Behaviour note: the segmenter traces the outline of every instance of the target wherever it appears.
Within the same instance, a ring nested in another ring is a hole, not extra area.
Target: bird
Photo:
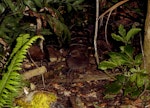
[[[75,71],[79,70],[83,70],[87,68],[89,63],[89,61],[88,57],[85,53],[80,51],[81,50],[75,50],[77,49],[71,51],[66,59],[66,62],[69,69]]]
[[[32,45],[29,49],[29,53],[32,59],[36,61],[44,60],[45,58],[45,53],[43,52],[42,51],[38,45]]]

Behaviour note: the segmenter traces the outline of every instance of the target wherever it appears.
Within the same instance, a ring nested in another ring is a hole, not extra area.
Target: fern
[[[8,58],[8,62],[7,62],[4,70],[3,73],[2,79],[0,81],[0,107],[12,107],[13,105],[13,100],[17,95],[19,91],[22,86],[22,78],[20,74],[17,72],[22,69],[20,67],[22,63],[24,58],[26,57],[25,54],[27,53],[27,49],[31,46],[31,44],[39,38],[43,39],[43,37],[41,36],[35,36],[31,38],[29,34],[21,34],[17,39],[17,43],[11,54],[9,60]]]

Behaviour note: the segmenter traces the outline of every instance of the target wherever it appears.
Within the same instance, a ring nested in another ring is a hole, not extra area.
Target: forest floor
[[[45,66],[47,71],[43,75],[39,75],[29,78],[30,83],[31,83],[36,86],[35,87],[34,91],[47,91],[52,92],[56,94],[58,98],[57,102],[59,107],[57,108],[63,108],[60,104],[64,106],[64,108],[148,108],[148,105],[150,105],[150,101],[146,99],[136,98],[137,99],[132,99],[128,97],[123,96],[122,92],[120,90],[120,93],[116,95],[106,95],[105,92],[105,86],[113,81],[113,79],[111,78],[102,71],[97,69],[97,65],[96,65],[94,56],[89,57],[90,61],[89,62],[89,66],[83,71],[75,70],[77,71],[72,71],[69,73],[70,75],[67,74],[69,70],[68,69],[65,58],[62,58],[58,63],[57,61],[53,62],[47,62],[49,63],[43,62],[44,63],[38,62],[31,62],[28,60],[25,61],[23,65],[24,71],[23,73],[26,73],[26,71],[31,70],[36,71],[34,72],[39,73],[39,70],[34,70],[38,67],[41,68],[41,66]],[[111,72],[108,72],[112,77],[121,73],[109,71]],[[60,51],[54,50],[58,53]]]
[[[58,108],[69,108],[150,108],[150,99],[140,98],[132,99],[128,97],[123,96],[122,90],[118,95],[105,95],[105,86],[110,83],[114,80],[110,76],[114,76],[120,74],[117,70],[108,70],[109,75],[106,74],[102,71],[97,68],[98,67],[95,61],[94,52],[93,40],[94,32],[94,23],[89,25],[86,29],[81,29],[77,27],[75,28],[76,30],[72,29],[72,38],[77,38],[77,36],[82,37],[81,39],[74,41],[77,42],[82,41],[84,44],[84,36],[87,40],[86,44],[88,51],[88,57],[89,61],[88,65],[85,69],[81,70],[70,70],[66,64],[67,55],[69,55],[69,51],[72,50],[70,47],[67,49],[56,49],[52,46],[46,46],[49,53],[49,57],[50,61],[38,60],[35,61],[32,56],[37,55],[36,51],[29,59],[26,59],[23,64],[23,68],[24,72],[23,73],[29,70],[33,70],[39,67],[44,66],[46,67],[46,71],[44,74],[32,77],[27,79],[36,86],[35,90],[52,92],[56,94],[58,98],[57,102],[59,107]],[[141,22],[136,25],[139,20],[139,17],[144,17],[144,15],[130,9],[125,7],[120,6],[119,9],[114,12],[111,17],[108,26],[108,37],[110,37],[111,33],[117,31],[119,24],[125,25],[126,28],[130,27],[134,25],[141,27]],[[98,52],[100,57],[100,61],[108,59],[107,55],[109,51],[115,51],[119,48],[120,44],[113,41],[109,38],[110,45],[106,44],[104,35],[105,33],[104,29],[105,24],[99,31],[97,43],[98,47]],[[140,52],[139,35],[134,39],[133,44],[135,47],[137,52]],[[129,4],[132,8],[138,8],[138,6],[134,1]],[[83,47],[79,45],[78,48]],[[91,35],[88,38],[87,35]],[[150,94],[144,94],[145,96]],[[104,19],[106,20],[107,15]],[[71,42],[71,44],[73,43],[75,42]],[[143,27],[144,23],[142,26]],[[38,70],[37,71],[38,74]]]

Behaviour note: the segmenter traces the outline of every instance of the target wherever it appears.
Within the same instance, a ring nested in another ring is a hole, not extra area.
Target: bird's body
[[[72,50],[67,58],[67,62],[66,60],[67,64],[67,66],[72,70],[77,70],[86,69],[84,68],[88,67],[89,62],[88,58],[84,53],[79,51],[80,50]]]
[[[45,59],[46,57],[45,58],[45,53],[43,52],[42,51],[38,45],[32,45],[29,49],[29,53],[31,58],[36,61],[41,61]]]

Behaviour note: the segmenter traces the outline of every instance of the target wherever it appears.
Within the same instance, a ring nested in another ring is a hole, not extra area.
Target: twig
[[[31,61],[36,67],[37,68],[39,68],[39,66],[35,63],[30,54],[28,50],[28,54]],[[41,74],[42,78],[43,86],[45,89],[45,83],[44,76],[45,75]],[[43,42],[42,40],[41,42]],[[41,45],[42,45],[42,44],[41,43]],[[46,70],[46,72],[47,72],[47,71]]]
[[[82,74],[78,77],[80,78],[74,78],[72,81],[72,83],[83,82],[95,81],[104,80],[112,81],[116,79],[113,78],[117,75],[120,75],[122,73],[117,73],[111,74],[111,78],[110,76],[105,74],[106,73],[103,73],[95,75],[93,74]],[[52,81],[55,83],[66,83],[66,81],[65,76],[61,76],[61,79],[59,76],[56,80],[56,78]],[[62,79],[63,78],[65,79]]]
[[[122,1],[121,1],[114,5],[103,13],[99,16],[98,20],[104,17],[104,15],[105,15],[111,11],[112,11],[121,5],[127,2],[128,1],[130,0],[124,0]]]
[[[99,0],[96,0],[96,16],[95,29],[94,42],[95,56],[96,62],[98,66],[99,63],[99,58],[97,50],[97,39],[98,27],[98,23],[99,9]]]
[[[29,58],[33,64],[37,67],[39,66],[34,62],[34,61],[31,56],[29,51],[27,52],[29,57]]]
[[[109,44],[107,36],[107,28],[110,16],[112,12],[111,10],[108,15],[107,20],[105,26],[105,39],[108,46]]]
[[[143,47],[142,36],[140,34],[140,43],[141,49],[143,60],[143,64],[142,64],[144,69],[146,69],[145,62],[145,56]]]
[[[116,80],[116,78],[112,75],[111,75],[106,71],[103,72],[109,77],[114,80]]]

